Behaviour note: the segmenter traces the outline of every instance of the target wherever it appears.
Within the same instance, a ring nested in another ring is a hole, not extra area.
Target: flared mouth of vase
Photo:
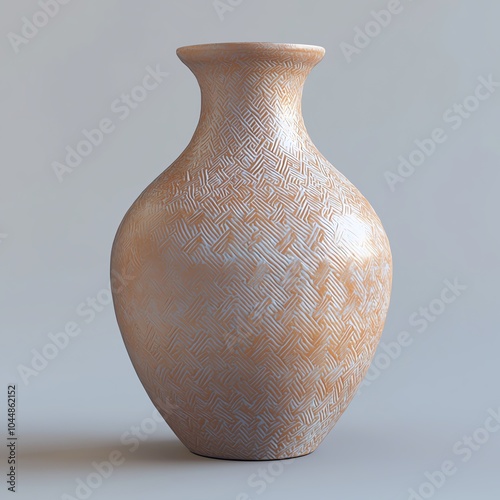
[[[218,43],[202,44],[185,46],[178,48],[176,52],[179,58],[186,64],[195,62],[206,63],[214,61],[263,60],[281,62],[285,62],[304,63],[314,65],[318,63],[323,57],[325,53],[325,49],[321,46],[300,44],[264,42],[229,42],[225,43]]]

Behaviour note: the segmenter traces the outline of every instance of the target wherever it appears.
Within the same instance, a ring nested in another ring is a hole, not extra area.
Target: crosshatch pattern
[[[194,453],[220,458],[265,460],[295,457],[312,452],[327,435],[350,402],[369,365],[381,335],[389,303],[392,274],[391,255],[388,240],[377,215],[359,191],[319,153],[307,133],[301,114],[302,87],[309,71],[323,58],[324,49],[311,46],[254,43],[193,46],[178,49],[179,58],[196,74],[203,95],[200,122],[188,147],[136,200],[120,225],[112,251],[112,271],[134,277],[123,290],[113,289],[116,316],[131,360],[148,394],[179,439]]]

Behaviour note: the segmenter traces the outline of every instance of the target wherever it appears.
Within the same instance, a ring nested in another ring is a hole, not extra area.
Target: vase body
[[[111,280],[117,320],[131,360],[150,398],[179,439],[193,452],[205,456],[230,459],[263,460],[295,457],[311,453],[330,431],[351,400],[372,359],[382,331],[390,297],[392,266],[388,240],[377,215],[359,191],[320,154],[308,135],[301,115],[301,96],[305,77],[325,52],[319,47],[282,44],[245,43],[192,46],[178,49],[179,58],[194,72],[202,92],[201,116],[193,138],[178,159],[147,187],[128,211],[119,228],[112,248],[112,275],[129,277],[124,287],[123,280]]]

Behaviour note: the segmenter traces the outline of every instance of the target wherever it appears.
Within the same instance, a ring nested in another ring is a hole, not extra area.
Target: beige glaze
[[[178,49],[179,58],[194,72],[202,91],[201,119],[190,143],[175,162],[147,187],[128,211],[119,228],[112,251],[112,286],[116,315],[130,358],[149,396],[179,439],[194,453],[217,458],[265,460],[294,457],[312,452],[330,431],[351,400],[372,359],[382,331],[389,302],[392,271],[390,247],[378,216],[360,192],[319,153],[305,129],[301,111],[302,86],[309,72],[323,57],[324,49],[313,46],[261,43],[195,45]]]

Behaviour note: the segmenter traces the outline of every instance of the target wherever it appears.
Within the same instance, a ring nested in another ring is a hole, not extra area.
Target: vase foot
[[[189,451],[195,455],[206,458],[218,460],[237,461],[250,461],[255,462],[272,461],[276,461],[289,460],[293,459],[307,456],[313,453],[314,450],[310,452],[304,454],[293,456],[288,457],[268,458],[239,458],[223,457],[213,456],[202,454],[189,450]]]

